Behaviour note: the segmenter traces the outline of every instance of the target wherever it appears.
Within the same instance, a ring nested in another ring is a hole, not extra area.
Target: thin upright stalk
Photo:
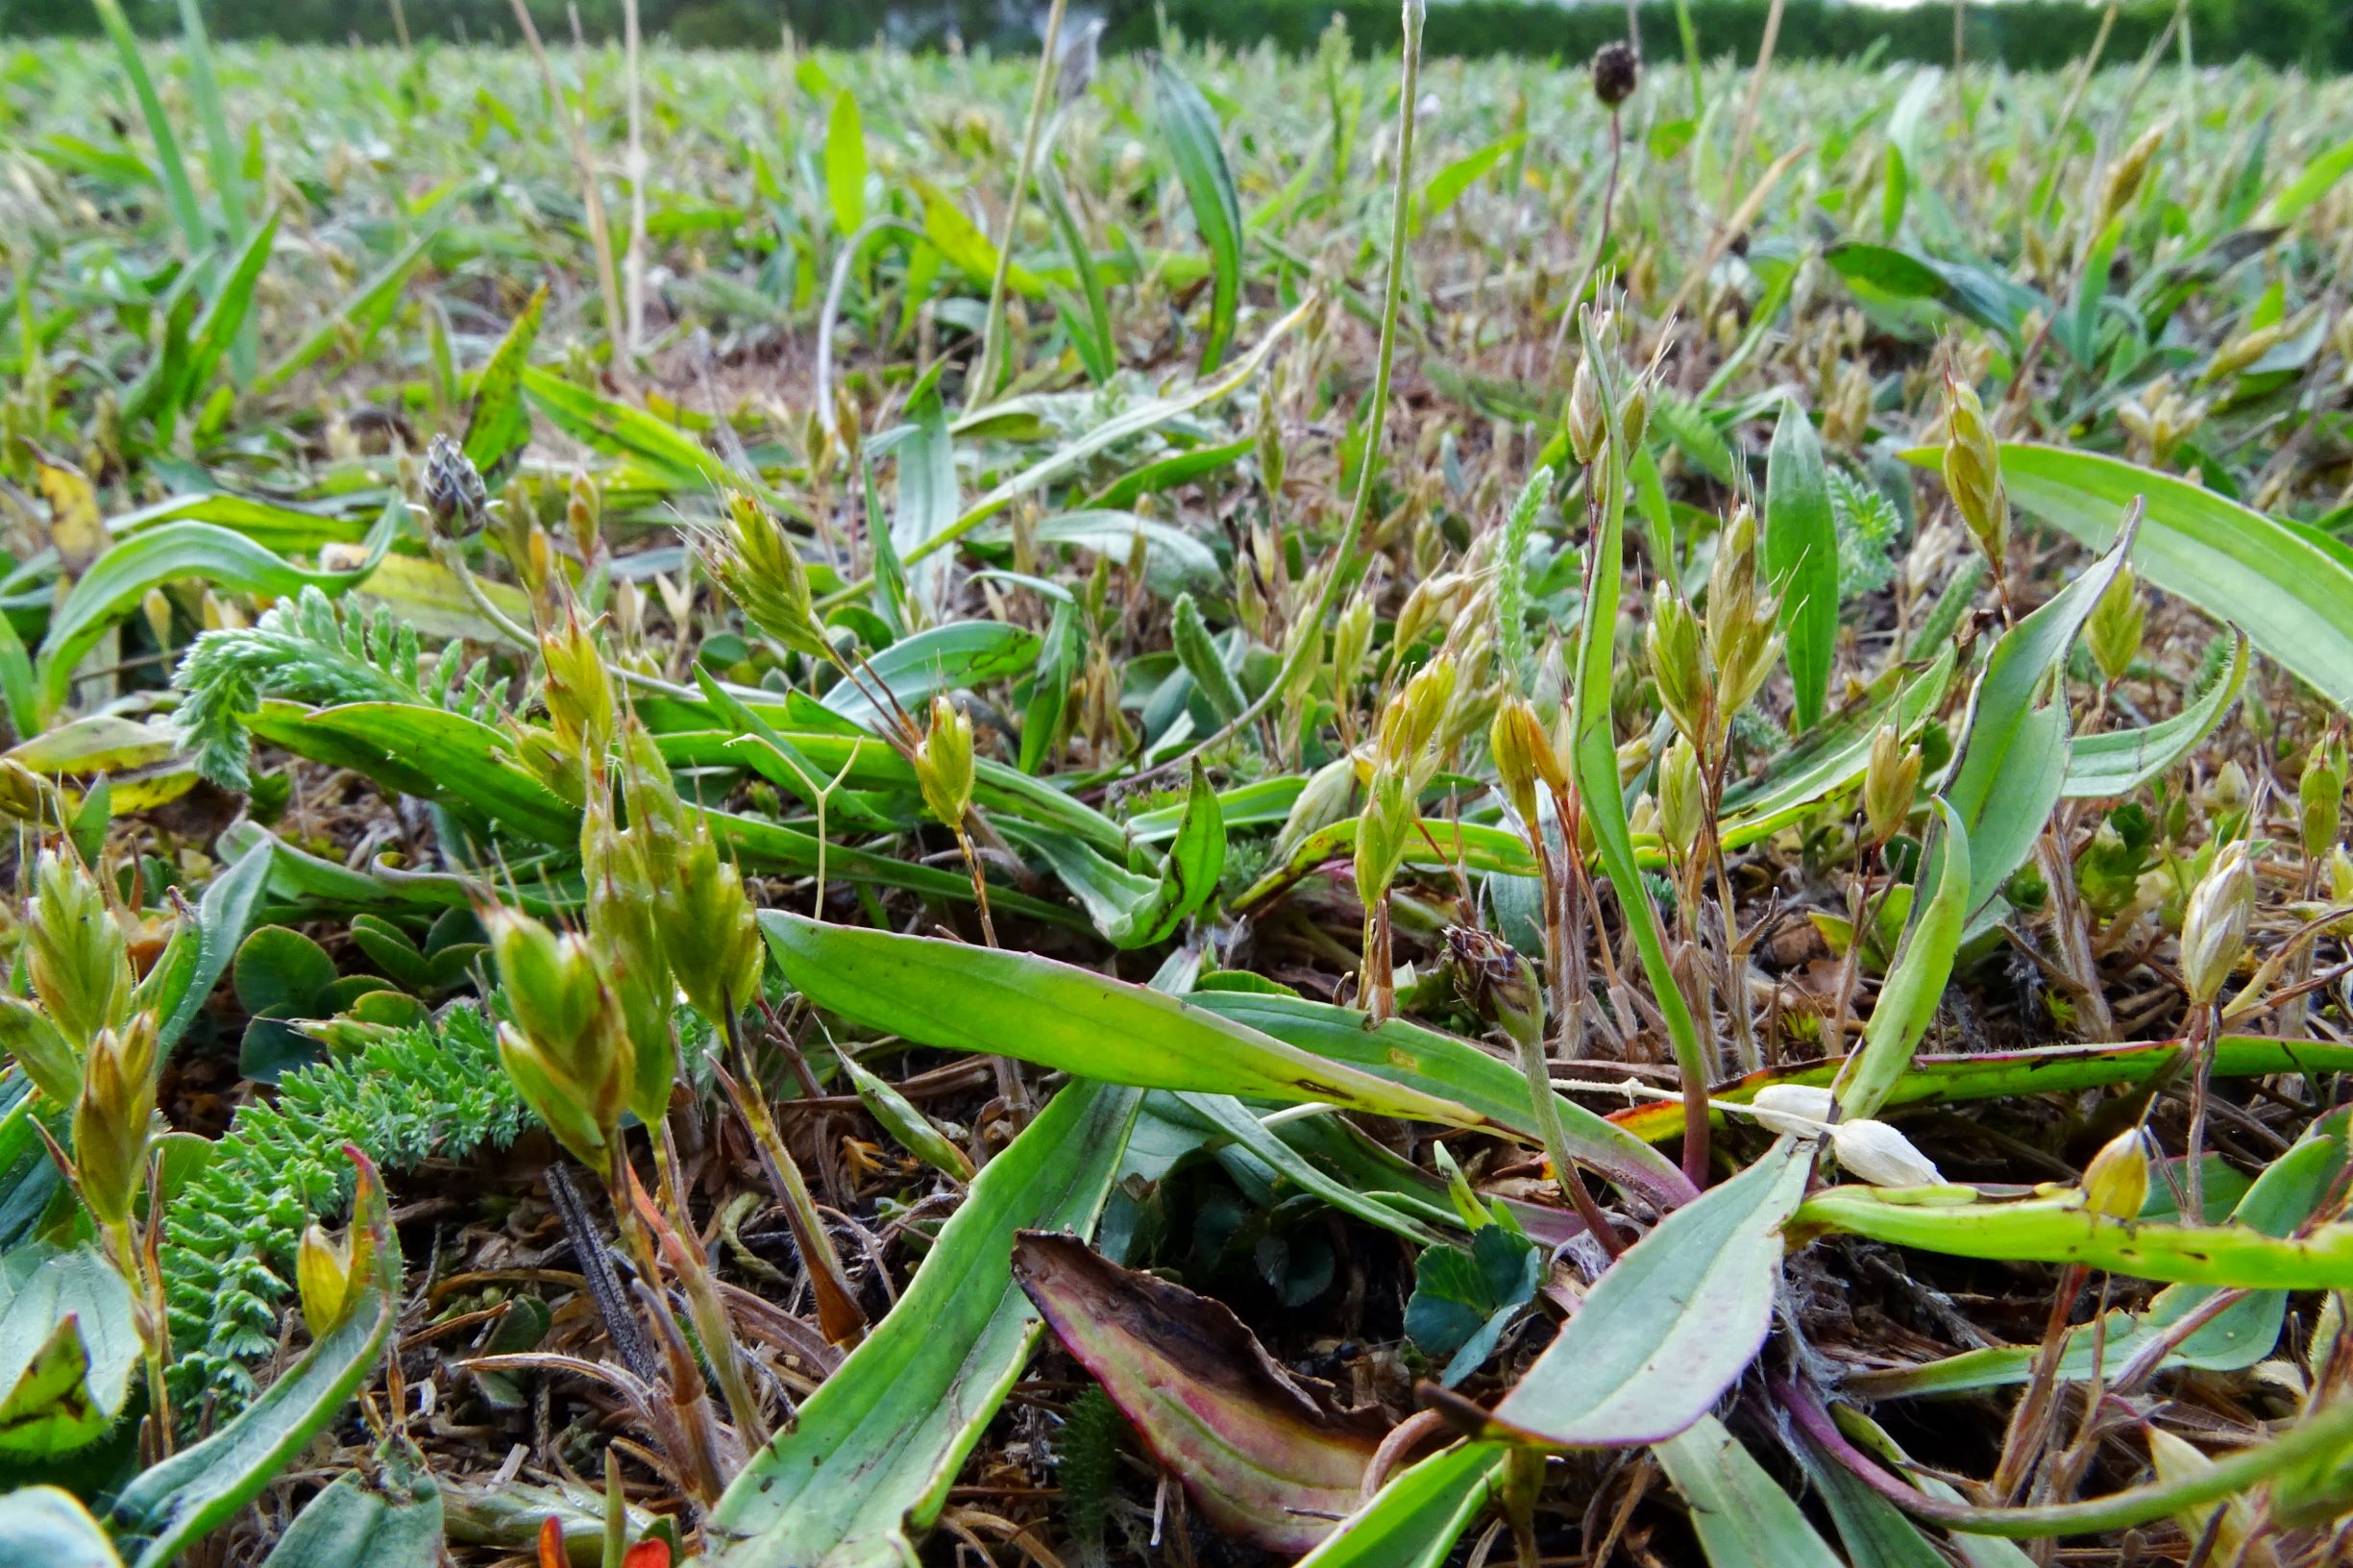
[[[642,132],[642,81],[639,0],[624,0],[627,131],[627,169],[630,196],[630,226],[625,261],[625,354],[634,357],[644,346],[644,302],[647,242],[646,162]]]
[[[1014,185],[1002,226],[975,379],[968,388],[966,403],[972,407],[994,397],[1003,349],[1007,294],[1013,252],[1054,80],[1058,70],[1058,49],[1066,0],[1051,1]]]

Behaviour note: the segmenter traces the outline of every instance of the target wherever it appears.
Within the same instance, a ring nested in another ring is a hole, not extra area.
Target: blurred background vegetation
[[[934,45],[955,37],[973,48],[1032,49],[1043,6],[1025,0],[905,0],[879,6],[826,0],[640,0],[644,33],[685,46],[758,47],[775,44],[787,27],[802,42],[860,47],[882,36],[905,45]],[[1337,14],[1360,51],[1395,51],[1400,9],[1390,0],[1112,0],[1072,10],[1107,20],[1107,48],[1157,46],[1164,26],[1192,40],[1306,51]],[[197,0],[214,36],[315,42],[396,42],[403,23],[411,40],[513,41],[517,32],[509,0]],[[2353,7],[2342,0],[2189,0],[2190,40],[2201,61],[2244,57],[2315,71],[2353,69]],[[1532,0],[1455,0],[1432,7],[1427,44],[1436,55],[1582,58],[1625,31],[1625,9],[1614,0],[1564,5]],[[1953,55],[1953,4],[1931,0],[1904,9],[1866,8],[1832,0],[1786,0],[1777,52],[1783,59],[1847,57],[1876,50],[1886,58],[1936,61]],[[1975,0],[1961,7],[1968,57],[2028,70],[2065,66],[2087,47],[2102,9],[2097,0]],[[1771,0],[1647,0],[1635,8],[1648,53],[1675,55],[1688,24],[1705,55],[1755,53]],[[623,0],[527,0],[543,36],[565,38],[575,23],[591,40],[619,37]],[[0,31],[16,34],[95,32],[89,0],[0,0]],[[2158,37],[2178,0],[2135,0],[2121,8],[2107,56],[2130,58]],[[180,4],[146,0],[127,8],[143,30],[177,35]]]

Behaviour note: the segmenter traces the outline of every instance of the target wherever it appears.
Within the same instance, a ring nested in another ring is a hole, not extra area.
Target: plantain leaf
[[[1799,1205],[1812,1164],[1810,1147],[1787,1136],[1746,1170],[1677,1210],[1612,1263],[1553,1342],[1489,1416],[1490,1434],[1553,1448],[1654,1444],[1691,1428],[1745,1370],[1765,1339],[1779,1276],[1782,1224]]]
[[[121,1561],[109,1538],[77,1497],[58,1487],[43,1484],[0,1493],[0,1568],[122,1568]]]
[[[1838,553],[1836,533],[1820,443],[1808,419],[1793,399],[1784,398],[1770,451],[1762,549],[1763,563],[1779,598],[1778,618],[1784,636],[1784,653],[1794,687],[1794,727],[1801,732],[1809,730],[1823,718],[1838,633]]]
[[[857,1022],[934,1047],[1008,1055],[1079,1076],[1143,1087],[1292,1102],[1322,1102],[1370,1113],[1462,1126],[1481,1125],[1483,1117],[1460,1105],[1310,1054],[1192,1003],[1039,956],[820,922],[783,911],[764,910],[759,920],[786,977],[815,1004]]]
[[[1017,1232],[1035,1229],[1090,1232],[1117,1173],[1141,1095],[1136,1090],[1082,1081],[1064,1088],[1026,1129],[980,1172],[892,1311],[802,1406],[796,1419],[747,1465],[715,1507],[705,1526],[713,1568],[899,1568],[915,1559],[909,1537],[937,1518],[952,1481],[1022,1367],[1036,1337],[1040,1318],[1014,1280],[1010,1254]]]
[[[378,1482],[366,1481],[358,1471],[345,1471],[306,1505],[266,1557],[261,1568],[434,1568],[442,1560],[443,1507],[439,1490],[429,1471],[394,1447]]]
[[[73,585],[53,620],[38,652],[37,670],[41,699],[53,708],[62,703],[80,663],[117,622],[136,608],[149,590],[187,578],[248,592],[291,596],[311,585],[334,596],[364,582],[388,549],[404,506],[398,501],[389,505],[371,536],[363,562],[347,571],[316,571],[298,567],[241,533],[208,523],[184,520],[149,528],[115,544]]]

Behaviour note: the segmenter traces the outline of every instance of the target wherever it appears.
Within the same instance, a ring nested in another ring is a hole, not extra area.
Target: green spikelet
[[[307,1223],[340,1214],[351,1200],[353,1165],[338,1152],[347,1141],[359,1147],[388,1172],[414,1165],[429,1157],[460,1158],[479,1148],[510,1142],[529,1118],[499,1062],[492,1029],[480,1012],[459,1006],[429,1025],[405,1028],[341,1060],[285,1075],[275,1103],[255,1101],[241,1108],[204,1166],[172,1200],[162,1256],[172,1344],[180,1353],[172,1371],[175,1401],[193,1413],[208,1393],[220,1414],[250,1398],[257,1386],[244,1362],[274,1351],[299,1237]]]

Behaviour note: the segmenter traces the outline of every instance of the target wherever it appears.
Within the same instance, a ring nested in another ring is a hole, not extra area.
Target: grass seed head
[[[974,784],[973,733],[970,718],[943,693],[932,698],[927,732],[917,746],[913,762],[926,805],[941,823],[960,829],[969,809]]]
[[[37,857],[28,926],[28,969],[33,991],[52,1022],[69,1042],[86,1045],[102,1031],[122,1025],[128,1017],[135,981],[127,942],[107,893],[75,852],[51,848]]]
[[[2098,1151],[2085,1170],[2083,1185],[2088,1211],[2120,1221],[2138,1217],[2150,1190],[2150,1164],[2145,1132],[2137,1126],[2117,1135]]]
[[[2243,952],[2256,899],[2255,879],[2244,842],[2235,842],[2222,847],[2207,874],[2191,894],[2184,914],[2180,943],[2180,971],[2193,1005],[2203,1007],[2217,999]]]
[[[1891,725],[1883,727],[1875,736],[1865,774],[1862,796],[1867,839],[1875,845],[1886,844],[1900,831],[1910,815],[1924,760],[1919,747],[1905,744],[1899,730]]]
[[[594,945],[576,933],[558,933],[527,914],[493,906],[481,918],[513,1019],[499,1028],[500,1054],[522,1096],[570,1153],[600,1173],[607,1164],[629,1096],[635,1066],[633,1048],[606,967]]]
[[[1942,467],[1950,496],[1968,530],[1999,574],[2005,562],[2010,513],[2000,469],[1998,450],[1975,389],[1948,373],[1945,380],[1948,432]]]
[[[141,1013],[118,1028],[101,1029],[89,1045],[81,1090],[72,1116],[73,1156],[78,1184],[86,1206],[102,1226],[110,1229],[127,1224],[143,1179],[145,1159],[156,1109],[159,1058],[156,1021],[152,1013]]]

